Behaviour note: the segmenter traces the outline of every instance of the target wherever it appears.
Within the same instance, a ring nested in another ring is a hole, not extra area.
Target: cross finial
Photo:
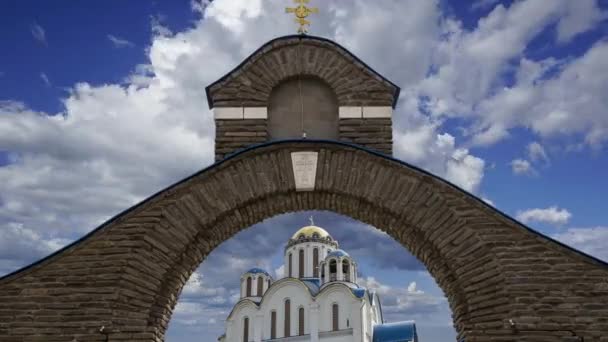
[[[309,3],[309,0],[293,0],[298,6],[292,8],[288,7],[286,9],[286,13],[295,13],[296,18],[295,21],[300,25],[298,29],[298,33],[303,34],[307,34],[307,27],[311,22],[305,19],[312,13],[316,13],[315,14],[319,12],[318,8],[310,8],[305,5]]]
[[[310,224],[312,226],[314,226],[314,222],[312,214],[309,218]]]

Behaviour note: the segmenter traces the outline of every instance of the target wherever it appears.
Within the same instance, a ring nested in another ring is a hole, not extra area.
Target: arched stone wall
[[[424,263],[448,298],[459,338],[468,341],[583,341],[604,341],[608,333],[608,265],[530,230],[449,183],[401,162],[353,145],[326,141],[284,141],[251,148],[214,165],[159,193],[112,219],[80,241],[37,263],[0,279],[0,341],[104,341],[106,337],[111,341],[162,341],[179,294],[190,275],[215,247],[242,229],[280,213],[304,210],[330,210],[370,224],[386,232],[402,244]],[[319,156],[315,190],[308,192],[296,192],[290,153],[296,151],[316,151]]]

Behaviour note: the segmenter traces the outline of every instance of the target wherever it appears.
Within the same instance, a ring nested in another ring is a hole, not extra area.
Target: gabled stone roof
[[[400,88],[378,73],[340,45],[328,39],[312,36],[293,35],[276,38],[263,45],[234,69],[206,88],[209,107],[267,107],[267,100],[273,88],[283,81],[299,75],[318,78],[328,83],[336,94],[340,106],[395,106],[400,92]]]

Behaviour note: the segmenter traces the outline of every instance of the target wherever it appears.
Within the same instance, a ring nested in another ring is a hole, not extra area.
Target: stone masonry
[[[0,279],[0,341],[162,341],[178,297],[189,276],[215,247],[241,230],[274,215],[301,210],[329,210],[354,218],[383,230],[415,255],[428,269],[448,298],[459,340],[470,342],[521,341],[565,341],[608,342],[608,264],[538,234],[449,183],[397,160],[362,148],[337,142],[301,141],[264,144],[232,156],[164,190],[113,218],[82,239],[38,263]],[[295,151],[319,152],[315,189],[307,192],[296,191],[290,155]]]
[[[273,90],[283,82],[299,76],[316,78],[331,86],[340,108],[383,108],[392,109],[397,104],[400,88],[376,72],[351,53],[336,43],[319,37],[297,35],[278,38],[265,44],[229,73],[207,87],[207,96],[210,108],[220,109],[267,108],[269,98]],[[392,110],[380,116],[376,114],[366,117],[364,113],[360,113],[359,117],[340,116],[338,127],[340,141],[352,142],[392,156]],[[216,161],[252,144],[268,141],[268,134],[263,134],[267,124],[267,117],[260,117],[253,119],[242,116],[235,116],[227,119],[216,116]]]

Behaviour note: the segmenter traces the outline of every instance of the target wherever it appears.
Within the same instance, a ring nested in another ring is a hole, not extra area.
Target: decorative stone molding
[[[268,113],[266,107],[217,107],[213,109],[215,120],[222,120],[257,119],[267,119]]]
[[[339,108],[339,119],[349,119],[372,118],[391,118],[393,111],[392,107],[388,106],[365,106],[361,107],[353,106],[343,106]]]

